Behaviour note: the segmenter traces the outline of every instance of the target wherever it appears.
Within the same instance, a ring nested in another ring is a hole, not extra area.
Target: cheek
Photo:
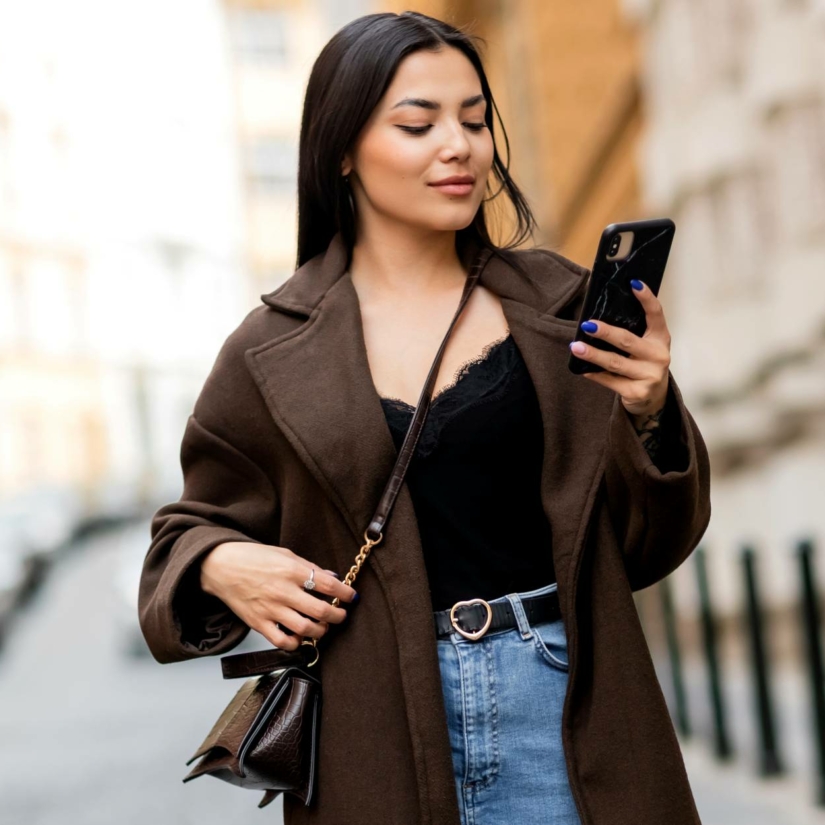
[[[492,136],[488,130],[484,130],[479,137],[483,138],[475,152],[478,164],[480,168],[485,168],[488,170],[492,168],[494,153],[494,146]]]
[[[395,130],[391,132],[380,132],[370,136],[362,142],[359,153],[360,167],[360,174],[365,186],[369,191],[370,181],[379,185],[389,183],[395,186],[420,185],[431,162],[430,154],[426,150],[424,140],[418,140]]]

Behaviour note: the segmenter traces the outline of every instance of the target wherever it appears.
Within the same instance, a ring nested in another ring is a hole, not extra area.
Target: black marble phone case
[[[575,340],[583,341],[600,349],[627,355],[624,351],[605,341],[588,334],[581,329],[580,323],[588,319],[601,320],[609,324],[626,328],[641,337],[646,330],[645,313],[630,284],[631,279],[641,280],[656,294],[658,294],[675,232],[675,224],[671,219],[663,218],[611,224],[603,231],[576,331]],[[628,255],[621,260],[606,260],[610,244],[616,233],[634,231],[633,245]],[[603,371],[602,367],[576,356],[571,352],[568,366],[575,374]]]

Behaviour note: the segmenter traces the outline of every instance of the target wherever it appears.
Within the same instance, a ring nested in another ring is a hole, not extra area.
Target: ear
[[[349,154],[345,154],[341,166],[341,172],[342,176],[349,175],[352,170],[352,164],[350,159]]]

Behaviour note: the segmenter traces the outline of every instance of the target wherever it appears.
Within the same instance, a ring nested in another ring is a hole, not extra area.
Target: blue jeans
[[[437,640],[437,645],[462,825],[547,825],[581,825],[570,788],[561,737],[561,717],[567,685],[568,662],[566,636],[562,618],[530,625],[520,599],[556,591],[557,582],[538,589],[499,597],[489,604],[510,600],[519,627],[491,630],[475,642],[454,631],[449,637]]]

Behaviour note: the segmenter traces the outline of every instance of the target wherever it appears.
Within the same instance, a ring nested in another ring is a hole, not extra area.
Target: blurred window
[[[700,87],[726,80],[739,80],[741,76],[754,21],[755,12],[750,0],[681,0],[683,10],[689,18],[693,56],[692,66]]]
[[[739,301],[745,295],[755,295],[764,284],[765,264],[773,247],[773,225],[768,212],[762,177],[758,169],[751,167],[735,170],[732,174],[716,180],[710,187],[710,201],[712,213],[714,266],[717,276],[713,281],[712,295],[719,300]]]
[[[77,279],[70,264],[58,257],[42,255],[33,255],[27,261],[23,272],[26,308],[28,317],[30,338],[29,343],[34,350],[45,354],[63,356],[77,354],[81,342],[78,318],[81,295]]]
[[[8,250],[0,247],[0,348],[12,348],[21,343],[22,336],[21,327],[23,312],[23,297],[21,287],[22,279],[13,264],[13,259]]]
[[[230,11],[229,26],[236,58],[240,61],[276,65],[285,65],[287,57],[286,34],[286,15],[282,10],[268,9],[235,9]]]
[[[802,240],[810,234],[822,231],[825,226],[825,101],[816,98],[788,103],[778,108],[773,114],[768,126],[770,138],[774,184],[779,206],[777,212],[784,238],[791,240]]]
[[[8,115],[0,110],[0,222],[6,217],[11,186],[10,135],[10,128]]]
[[[268,193],[278,193],[292,190],[296,186],[297,163],[297,146],[294,139],[280,136],[267,136],[250,139],[245,145],[245,168],[250,187],[257,192]]]
[[[673,244],[674,262],[680,262],[682,289],[691,296],[690,305],[696,307],[703,307],[709,295],[714,293],[716,280],[719,276],[719,267],[715,257],[715,243],[713,206],[711,193],[705,189],[697,189],[684,199],[676,219],[680,241]]]

